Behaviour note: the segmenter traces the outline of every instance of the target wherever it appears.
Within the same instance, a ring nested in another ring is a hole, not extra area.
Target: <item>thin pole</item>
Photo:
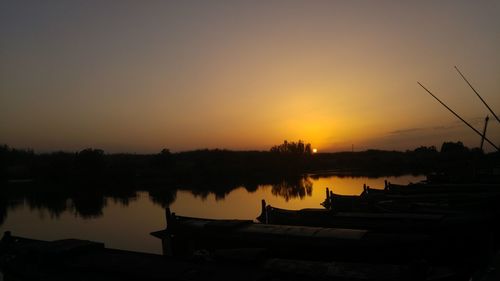
[[[486,116],[485,121],[484,127],[483,130],[483,137],[481,139],[480,148],[482,152],[483,149],[484,139],[486,135],[486,132],[489,119],[489,116]]]
[[[499,117],[494,113],[494,112],[488,105],[480,95],[466,78],[460,71],[457,66],[454,66],[454,67],[460,75],[470,87],[483,103],[493,115],[496,119],[499,123],[500,121]]]
[[[262,223],[267,224],[268,224],[268,218],[267,205],[265,200],[263,199],[261,202],[261,210],[262,214],[264,217],[264,222]]]
[[[431,92],[419,82],[417,82],[419,85],[433,97],[446,108],[458,118],[468,126],[481,137],[484,137],[485,140],[496,149],[499,151],[500,151],[500,149],[493,143],[476,129],[473,127],[466,121],[462,118],[450,108],[439,99]]]

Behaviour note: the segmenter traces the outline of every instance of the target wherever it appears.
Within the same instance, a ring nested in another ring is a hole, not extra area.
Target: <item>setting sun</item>
[[[237,276],[244,281],[259,279],[300,280],[352,279],[375,280],[498,280],[500,264],[500,142],[500,98],[500,0],[468,1],[287,1],[127,1],[0,1],[0,281],[13,279],[59,279],[63,276],[81,276],[85,279],[125,279],[228,280]]]

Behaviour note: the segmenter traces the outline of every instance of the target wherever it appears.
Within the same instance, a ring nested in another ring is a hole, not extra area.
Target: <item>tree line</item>
[[[499,153],[483,154],[479,149],[469,149],[460,142],[444,142],[439,150],[433,146],[422,146],[412,150],[398,151],[369,150],[358,152],[312,153],[310,144],[299,140],[298,142],[285,141],[281,144],[272,147],[267,151],[235,151],[220,149],[206,149],[172,153],[166,148],[155,154],[107,154],[102,149],[88,148],[75,153],[67,152],[36,153],[32,150],[15,149],[5,145],[0,146],[0,180],[5,181],[20,179],[32,179],[40,181],[62,182],[75,179],[82,181],[104,181],[121,182],[125,184],[146,183],[177,184],[175,183],[203,184],[231,182],[249,182],[262,180],[275,181],[287,176],[327,170],[341,170],[369,174],[377,173],[387,175],[393,174],[443,172],[455,171],[459,172],[490,167],[499,161]]]

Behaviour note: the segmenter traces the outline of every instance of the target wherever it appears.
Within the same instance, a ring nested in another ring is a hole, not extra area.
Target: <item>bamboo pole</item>
[[[438,98],[429,90],[425,87],[419,82],[417,82],[419,85],[433,97],[447,109],[452,113],[459,119],[469,127],[481,137],[483,137],[483,134],[476,129],[461,117],[445,104]],[[500,151],[500,149],[492,142],[485,136],[484,135],[484,139],[498,151]]]
[[[460,71],[457,66],[454,66],[454,67],[460,75],[474,92],[488,109],[491,112],[498,122],[500,122],[500,120],[499,118],[494,112],[488,105],[480,95],[466,78]]]

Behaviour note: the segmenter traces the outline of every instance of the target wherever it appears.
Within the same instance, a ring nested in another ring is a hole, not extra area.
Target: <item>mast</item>
[[[480,147],[481,151],[483,150],[483,146],[485,137],[486,135],[487,125],[489,120],[489,116],[487,115],[485,119],[484,127],[483,130],[483,134],[481,140]]]

